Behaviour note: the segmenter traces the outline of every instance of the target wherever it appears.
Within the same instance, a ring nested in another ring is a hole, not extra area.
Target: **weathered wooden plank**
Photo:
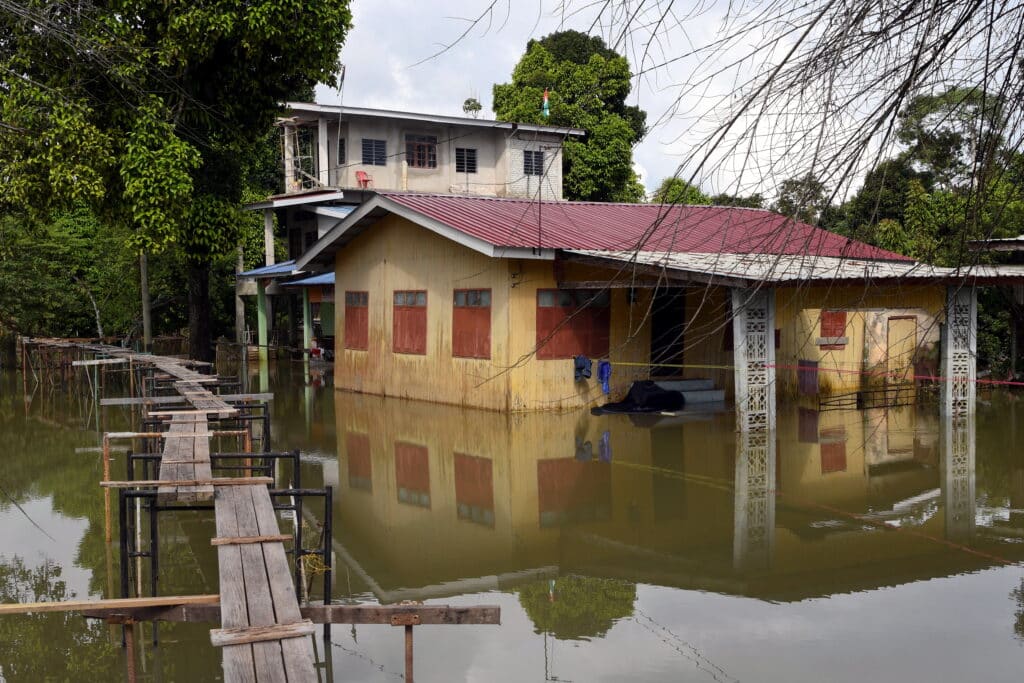
[[[282,623],[276,616],[262,546],[250,544],[239,546],[242,562],[248,613],[248,629],[231,629],[211,632],[211,641],[217,646],[247,642],[253,643],[253,653],[258,681],[283,682],[287,680],[281,644],[277,638],[265,636]],[[236,494],[234,499],[238,536],[259,535],[252,497],[254,487],[235,489]],[[245,640],[243,631],[248,631],[252,639]],[[225,642],[217,642],[220,637],[230,638]],[[231,631],[238,640],[230,641]]]
[[[155,405],[166,405],[188,403],[183,396],[162,396],[160,397],[145,397],[139,398],[121,397],[100,399],[100,406]],[[255,402],[272,401],[275,396],[271,393],[257,393],[237,394],[219,394],[218,397],[226,402],[237,401],[250,401]]]
[[[81,360],[72,362],[72,366],[80,367],[83,366],[92,366],[105,365],[120,364],[128,362],[128,360],[124,358],[109,358],[105,359]]]
[[[186,486],[211,485],[215,487],[227,487],[261,485],[269,485],[274,483],[273,477],[246,477],[242,478],[214,478],[210,480],[186,480],[174,481],[152,480],[118,481],[101,481],[100,486],[106,488],[126,488],[162,486],[166,485],[175,486]]]
[[[225,628],[243,628],[249,625],[240,548],[236,546],[223,546],[218,548],[218,569],[221,600],[221,625]],[[251,645],[239,645],[224,648],[222,652],[222,667],[226,681],[256,681],[254,657]],[[228,536],[239,535],[235,502],[239,488],[219,488],[215,493],[215,525],[218,536]]]
[[[63,612],[106,609],[117,610],[188,605],[217,604],[220,596],[216,594],[208,595],[176,596],[162,596],[158,597],[91,600],[73,600],[58,602],[14,603],[0,604],[0,614],[19,614],[53,612]]]
[[[248,643],[256,643],[303,637],[315,633],[315,625],[306,619],[296,623],[288,624],[276,624],[268,626],[258,626],[236,629],[217,629],[211,630],[211,643],[218,647]]]
[[[230,545],[237,545],[252,544],[272,542],[285,542],[294,540],[292,535],[287,534],[277,534],[273,535],[260,535],[233,537],[219,537],[211,539],[211,546]]]
[[[283,544],[278,543],[260,544],[264,556],[278,623],[293,623],[302,619]],[[316,673],[313,666],[314,656],[312,646],[308,639],[290,639],[281,642],[284,655],[289,681],[316,681]],[[254,487],[250,491],[259,528],[258,533],[264,535],[281,533],[269,494],[266,489]]]

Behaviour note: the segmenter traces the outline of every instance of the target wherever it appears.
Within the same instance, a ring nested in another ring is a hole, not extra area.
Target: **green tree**
[[[796,220],[811,224],[817,224],[822,213],[830,203],[825,186],[818,178],[810,173],[802,177],[783,180],[778,189],[778,196],[771,209],[775,212]]]
[[[269,128],[281,100],[318,82],[334,83],[339,48],[350,26],[349,0],[227,2],[181,3],[129,0],[108,3],[33,1],[0,9],[0,134],[0,174],[9,184],[2,201],[15,209],[39,214],[88,204],[110,222],[132,228],[131,247],[153,253],[175,246],[187,265],[191,356],[205,358],[212,356],[209,281],[213,261],[237,242],[238,211],[249,154]]]
[[[711,199],[697,187],[678,177],[673,176],[664,179],[654,193],[652,199],[653,203],[695,205],[704,205],[712,203]]]
[[[640,201],[645,194],[632,167],[632,146],[643,136],[646,114],[637,108],[624,104],[631,88],[631,73],[628,61],[607,48],[600,39],[573,32],[560,32],[529,43],[526,52],[514,69],[511,83],[494,85],[494,109],[498,120],[545,124],[580,128],[588,132],[583,140],[566,140],[563,146],[563,188],[568,199],[598,201]],[[550,93],[550,117],[544,117],[541,107],[545,89]]]
[[[764,197],[759,193],[755,193],[748,196],[734,195],[726,193],[720,193],[710,197],[711,204],[718,206],[722,206],[760,209],[764,207]]]

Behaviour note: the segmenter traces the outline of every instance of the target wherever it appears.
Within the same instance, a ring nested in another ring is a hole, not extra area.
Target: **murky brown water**
[[[1003,395],[981,405],[973,429],[947,430],[933,407],[818,412],[784,408],[775,443],[737,442],[731,414],[710,414],[647,425],[621,416],[509,415],[339,393],[284,366],[274,373],[274,448],[302,448],[304,485],[335,485],[335,599],[501,605],[501,627],[423,627],[416,630],[417,681],[906,681],[1019,681],[1024,667],[1024,582],[1024,432],[1024,404]],[[26,403],[20,378],[8,373],[0,381],[0,595],[2,602],[113,596],[117,582],[117,548],[104,544],[100,457],[96,415],[87,398],[40,390]],[[119,680],[125,675],[119,633],[76,615],[0,617],[0,681]],[[211,513],[183,512],[161,517],[161,594],[217,592]],[[324,680],[385,681],[403,677],[402,632],[391,627],[338,625],[329,649],[316,639]],[[167,681],[215,680],[220,677],[219,654],[208,644],[209,625],[163,625],[158,649],[142,639],[141,679]],[[109,430],[125,427],[128,414],[111,409],[98,421]]]

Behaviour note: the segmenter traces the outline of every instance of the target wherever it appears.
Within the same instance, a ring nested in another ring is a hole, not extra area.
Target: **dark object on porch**
[[[587,357],[583,355],[574,356],[574,379],[578,382],[592,377],[592,361]]]
[[[616,403],[610,403],[600,407],[596,407],[591,410],[592,414],[598,415],[609,413],[644,413],[681,410],[684,406],[685,400],[681,392],[668,390],[659,387],[656,382],[649,380],[634,382],[624,400]]]

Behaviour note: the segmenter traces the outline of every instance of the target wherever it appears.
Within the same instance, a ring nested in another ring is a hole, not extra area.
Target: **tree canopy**
[[[582,128],[587,134],[583,140],[566,139],[563,148],[563,186],[566,197],[575,200],[608,201],[639,201],[645,194],[632,167],[632,147],[645,133],[646,112],[625,104],[631,89],[631,73],[628,61],[605,46],[601,39],[573,31],[564,31],[528,43],[526,52],[514,69],[511,82],[494,86],[494,110],[499,120]],[[541,106],[545,90],[549,92],[550,116],[543,115]]]
[[[210,357],[208,277],[211,260],[237,243],[238,209],[250,155],[269,128],[282,99],[317,82],[332,83],[337,69],[339,48],[352,22],[347,0],[172,3],[138,0],[110,2],[59,2],[32,0],[19,4],[0,3],[0,174],[9,184],[0,207],[36,215],[88,206],[108,221],[128,227],[131,247],[154,253],[174,246],[189,263],[190,335],[192,355]]]
[[[669,204],[700,205],[710,204],[712,200],[697,187],[678,177],[674,176],[665,178],[653,194],[652,201],[656,203]]]

